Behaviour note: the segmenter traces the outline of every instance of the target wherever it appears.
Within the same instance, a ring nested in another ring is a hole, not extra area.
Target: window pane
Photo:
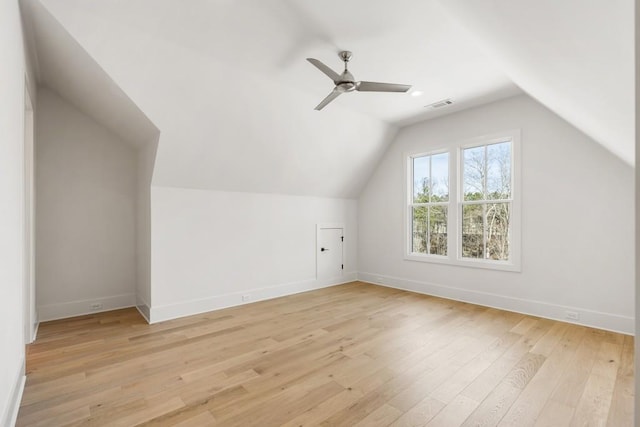
[[[494,260],[503,260],[505,261],[509,259],[509,232],[510,210],[510,203],[494,203],[486,205],[487,251],[487,258]]]
[[[463,205],[462,232],[462,257],[471,258],[484,258],[483,219],[484,204],[474,204],[472,205]]]
[[[427,217],[428,207],[412,207],[412,253],[427,253]]]
[[[431,165],[431,179],[432,187],[431,202],[443,202],[448,201],[449,197],[449,154],[447,153],[437,154],[432,156]]]
[[[430,253],[447,256],[447,206],[431,206],[429,210],[429,235]]]
[[[430,173],[429,168],[429,160],[430,156],[426,156],[422,157],[417,157],[413,159],[413,203],[427,203],[429,200],[429,177]]]
[[[485,146],[463,149],[463,172],[464,200],[480,200],[484,199],[485,150]]]
[[[504,142],[502,143],[494,144],[487,146],[487,199],[491,200],[502,199],[507,199],[511,197],[511,142]]]

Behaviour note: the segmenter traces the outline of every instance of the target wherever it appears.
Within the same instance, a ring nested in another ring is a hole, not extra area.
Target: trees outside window
[[[509,260],[510,224],[512,183],[511,172],[511,141],[496,143],[466,148],[462,149],[462,169],[463,185],[462,212],[462,231],[461,254],[463,258],[477,258],[504,261]]]
[[[412,157],[411,165],[412,173],[411,217],[412,229],[412,235],[411,252],[417,254],[426,254],[446,256],[448,252],[448,245],[447,241],[448,229],[449,181],[449,153],[434,154]]]

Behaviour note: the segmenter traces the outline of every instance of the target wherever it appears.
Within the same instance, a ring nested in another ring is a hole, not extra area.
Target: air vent
[[[453,104],[453,101],[450,99],[443,99],[445,100],[438,101],[431,104],[426,105],[425,108],[431,108],[435,109],[440,108]]]

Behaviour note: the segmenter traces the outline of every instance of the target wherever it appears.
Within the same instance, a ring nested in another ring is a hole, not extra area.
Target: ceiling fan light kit
[[[348,63],[352,56],[351,51],[340,51],[339,56],[344,63],[344,70],[340,75],[319,60],[312,58],[307,58],[308,61],[330,78],[331,78],[335,85],[333,91],[315,107],[315,110],[321,110],[328,104],[343,93],[355,91],[366,92],[407,92],[411,87],[411,85],[362,81],[356,81],[354,77],[348,70]]]

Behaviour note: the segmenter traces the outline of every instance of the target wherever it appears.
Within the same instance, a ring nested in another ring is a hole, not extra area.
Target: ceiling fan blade
[[[328,104],[336,98],[342,93],[335,89],[329,94],[329,95],[322,100],[322,102],[315,107],[315,110],[321,110]]]
[[[361,81],[357,83],[356,91],[361,91],[384,92],[407,92],[411,87],[411,85],[396,84],[390,83],[383,83],[375,82]]]
[[[316,59],[312,58],[307,58],[308,61],[315,66],[321,71],[335,82],[339,80],[340,76],[334,71],[329,67],[320,61]]]

